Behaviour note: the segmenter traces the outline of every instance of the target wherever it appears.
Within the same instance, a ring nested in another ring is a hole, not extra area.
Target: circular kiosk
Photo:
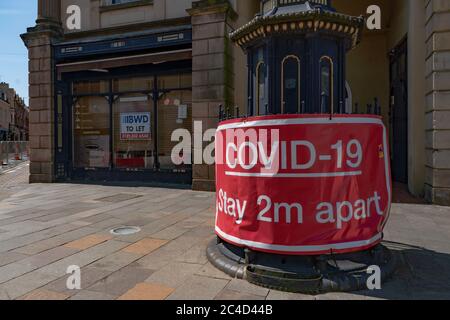
[[[231,34],[232,40],[242,47],[248,58],[248,116],[232,118],[229,111],[221,112],[221,120],[216,136],[216,177],[217,181],[216,228],[217,239],[208,245],[207,254],[212,264],[228,274],[268,288],[312,294],[331,291],[350,291],[366,288],[367,281],[373,272],[380,271],[381,281],[385,280],[395,269],[395,259],[389,250],[381,244],[391,205],[391,185],[389,151],[386,129],[379,115],[349,114],[346,104],[345,68],[346,53],[358,44],[364,21],[363,17],[353,17],[337,13],[328,1],[263,0],[261,13],[246,25]]]

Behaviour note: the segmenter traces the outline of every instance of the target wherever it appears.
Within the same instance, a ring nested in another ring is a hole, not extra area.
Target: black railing
[[[276,0],[278,6],[285,6],[297,4],[302,4],[306,2],[307,2],[311,3],[309,4],[326,6],[330,7],[331,5],[331,0],[308,0],[310,1],[304,0]]]
[[[382,108],[380,104],[378,98],[374,98],[373,103],[368,103],[365,107],[361,107],[359,103],[355,103],[352,111],[350,114],[359,115],[375,115],[382,116]],[[224,107],[223,105],[219,105],[219,121],[223,121],[227,120],[243,118],[248,118],[254,116],[250,112],[243,114],[238,106],[230,107]],[[267,103],[264,107],[265,115],[274,115],[274,113],[271,113]],[[334,112],[334,114],[348,114],[343,107],[343,101],[340,104],[340,110],[344,110],[341,112]],[[304,102],[302,102],[302,110],[304,110]],[[331,119],[334,115],[330,114]],[[302,113],[295,113],[298,114],[304,114]]]
[[[379,102],[378,98],[374,98],[374,100],[373,104],[371,103],[367,104],[365,108],[364,108],[358,104],[360,103],[355,103],[354,109],[353,112],[355,114],[364,114],[377,115],[381,116],[382,113],[381,106],[379,103]]]
[[[262,0],[261,3],[262,3],[262,7],[264,12],[268,12],[276,7],[291,6],[289,5],[303,4],[307,2],[308,2],[312,5],[327,7],[331,7],[331,0],[279,0]]]

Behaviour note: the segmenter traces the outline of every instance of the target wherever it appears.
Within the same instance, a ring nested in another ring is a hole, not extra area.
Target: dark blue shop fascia
[[[161,29],[155,29],[137,32],[123,33],[119,35],[85,38],[81,40],[63,42],[54,46],[54,50],[55,62],[59,62],[82,59],[99,55],[111,55],[129,52],[137,52],[147,50],[158,49],[188,45],[192,44],[192,28],[189,24],[182,26],[172,27]]]
[[[151,75],[155,76],[177,72],[191,72],[191,60],[181,60],[155,64],[133,65],[108,69],[108,73],[95,72],[91,70],[71,71],[59,73],[55,67],[55,77],[59,79],[55,84],[55,117],[57,124],[55,128],[55,181],[62,181],[137,181],[142,184],[165,181],[178,186],[190,186],[192,182],[192,170],[188,170],[184,173],[167,172],[159,169],[137,171],[135,172],[113,167],[93,170],[86,170],[82,168],[74,168],[72,163],[73,153],[71,132],[72,128],[71,111],[73,100],[70,89],[71,82],[75,80],[100,79],[111,79],[115,77],[127,77],[141,75]],[[109,35],[85,37],[75,40],[68,40],[53,45],[53,62],[55,66],[67,63],[81,63],[112,58],[131,57],[141,54],[148,54],[160,52],[168,53],[192,48],[192,26],[188,24],[156,29],[154,28],[137,32],[123,32]],[[113,94],[110,90],[108,97],[111,109]],[[62,134],[58,132],[58,128],[62,128]],[[156,89],[153,96],[157,98]]]

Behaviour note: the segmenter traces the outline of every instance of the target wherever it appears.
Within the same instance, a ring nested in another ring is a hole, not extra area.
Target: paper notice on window
[[[96,168],[99,167],[106,167],[108,166],[108,162],[107,155],[104,151],[96,150],[93,150],[89,151],[89,166],[92,167]]]
[[[188,118],[188,109],[187,105],[179,105],[178,108],[178,118],[179,120],[183,120]]]

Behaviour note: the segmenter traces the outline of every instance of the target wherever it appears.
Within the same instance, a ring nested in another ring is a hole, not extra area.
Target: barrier
[[[18,161],[25,161],[29,159],[29,142],[23,141],[0,141],[0,159],[3,166],[6,166]]]

